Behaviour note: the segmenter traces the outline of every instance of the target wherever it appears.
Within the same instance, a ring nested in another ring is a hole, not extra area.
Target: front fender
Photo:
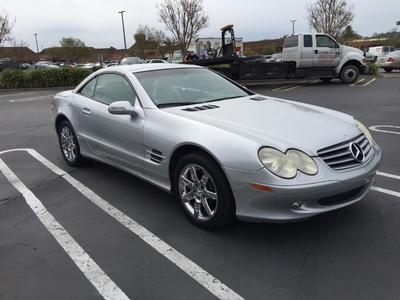
[[[356,53],[349,53],[348,55],[344,56],[341,60],[339,64],[335,69],[336,74],[340,74],[341,69],[345,66],[351,64],[357,66],[360,71],[360,73],[364,73],[367,67],[365,57],[360,54]]]

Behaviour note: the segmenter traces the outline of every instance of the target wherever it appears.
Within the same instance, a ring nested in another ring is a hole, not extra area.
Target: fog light
[[[304,203],[302,201],[298,201],[292,204],[292,208],[295,209],[301,207],[301,205]]]

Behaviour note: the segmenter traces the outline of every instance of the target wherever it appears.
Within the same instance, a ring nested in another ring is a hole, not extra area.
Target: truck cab
[[[295,77],[300,77],[315,76],[324,81],[328,81],[335,77],[339,77],[344,83],[354,83],[358,78],[360,72],[364,72],[366,67],[365,62],[364,52],[358,49],[341,45],[328,35],[321,33],[301,33],[291,35],[285,38],[283,49],[283,61],[287,62],[291,62],[294,67]]]

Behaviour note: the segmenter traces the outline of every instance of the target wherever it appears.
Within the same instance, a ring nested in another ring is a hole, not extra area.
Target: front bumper
[[[362,199],[370,190],[380,163],[381,151],[378,146],[374,145],[374,154],[369,161],[359,167],[342,171],[335,171],[329,168],[322,160],[318,160],[319,172],[316,176],[308,176],[304,174],[299,174],[296,179],[288,180],[277,178],[265,169],[254,172],[248,172],[241,170],[225,169],[234,193],[236,205],[236,215],[239,220],[254,222],[269,222],[280,223],[297,221],[307,219],[318,214],[345,207]],[[268,186],[272,192],[261,191],[250,186],[252,182]]]

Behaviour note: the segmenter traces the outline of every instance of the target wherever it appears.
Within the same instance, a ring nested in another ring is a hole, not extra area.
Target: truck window
[[[298,35],[293,35],[285,38],[283,47],[286,48],[294,47],[298,47]]]
[[[325,35],[317,35],[316,38],[317,47],[322,47],[335,48],[336,42],[329,37]]]
[[[312,40],[312,36],[310,35],[304,35],[303,39],[304,43],[304,47],[312,47],[313,45]]]

